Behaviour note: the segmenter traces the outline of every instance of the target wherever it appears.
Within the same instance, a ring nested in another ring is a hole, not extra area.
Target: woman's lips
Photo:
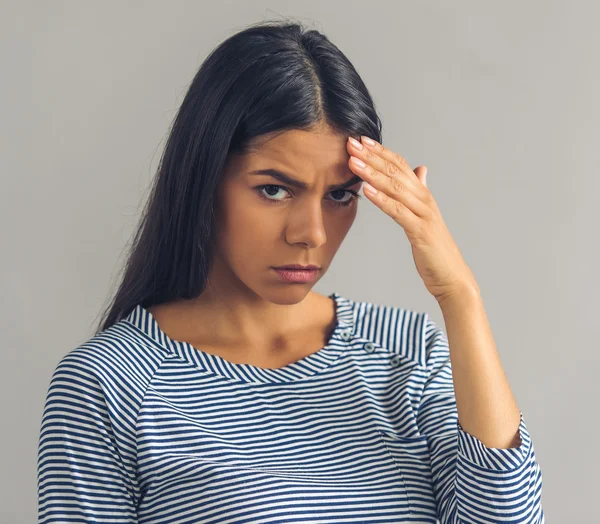
[[[283,281],[294,283],[305,283],[310,282],[315,280],[318,274],[319,270],[315,269],[307,270],[299,269],[273,268]]]

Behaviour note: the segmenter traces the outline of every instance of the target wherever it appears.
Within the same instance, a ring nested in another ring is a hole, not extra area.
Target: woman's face
[[[297,302],[305,296],[326,271],[352,224],[357,212],[357,200],[351,191],[358,192],[363,181],[353,173],[348,165],[347,138],[327,129],[319,132],[294,130],[258,139],[254,151],[244,156],[230,156],[218,189],[215,228],[216,251],[212,274],[209,278],[213,286],[216,278],[219,289],[245,293],[249,291],[267,300],[278,303]],[[320,267],[316,280],[309,283],[289,283],[282,280],[272,267],[294,264],[314,264]],[[282,172],[306,187],[297,187],[266,174],[254,174],[253,171],[270,169]],[[352,183],[341,189],[334,188],[348,182]]]

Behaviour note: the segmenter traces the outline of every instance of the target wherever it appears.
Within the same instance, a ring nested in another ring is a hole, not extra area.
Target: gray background
[[[371,91],[384,124],[384,144],[404,156],[412,166],[428,165],[428,184],[455,239],[477,279],[505,370],[531,433],[544,478],[543,501],[548,523],[600,523],[597,501],[600,486],[598,345],[599,107],[599,2],[464,2],[321,1],[82,1],[23,2],[1,2],[0,29],[2,62],[1,165],[2,289],[0,301],[2,325],[0,522],[29,523],[36,521],[36,459],[42,409],[51,374],[61,357],[88,339],[110,294],[161,153],[168,128],[196,70],[211,49],[249,23],[284,16],[293,17],[325,32],[350,58]],[[336,291],[351,298],[427,311],[443,326],[442,313],[417,274],[404,230],[364,197],[354,225],[329,270],[314,289],[324,294]]]

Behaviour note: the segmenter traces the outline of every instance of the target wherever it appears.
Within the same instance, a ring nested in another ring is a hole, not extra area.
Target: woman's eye
[[[275,196],[281,189],[286,189],[282,186],[274,185],[263,185],[256,188],[259,193],[259,195],[271,201],[276,201],[281,200],[276,198],[270,198]],[[273,193],[266,196],[263,190],[267,189],[267,193]]]
[[[277,194],[279,190],[283,190],[289,192],[286,187],[278,185],[269,184],[267,185],[262,185],[255,188],[259,195],[263,198],[274,203],[279,203],[283,201],[283,199],[275,198],[270,198]],[[355,191],[347,189],[341,189],[339,190],[335,190],[330,193],[335,194],[340,194],[349,193],[350,198],[343,200],[330,199],[334,206],[348,206],[355,200],[363,197]],[[266,196],[264,190],[268,190],[267,192],[275,193],[268,196]]]

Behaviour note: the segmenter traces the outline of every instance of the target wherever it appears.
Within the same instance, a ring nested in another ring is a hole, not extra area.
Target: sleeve
[[[438,515],[441,524],[462,523],[475,523],[482,524],[515,522],[533,524],[545,524],[542,504],[542,478],[541,469],[536,459],[532,441],[521,412],[519,430],[521,441],[518,447],[506,449],[486,447],[481,441],[463,430],[458,419],[447,335],[426,314],[424,342],[426,357],[425,383],[417,412],[417,423],[421,433],[427,436],[430,451],[433,483]]]
[[[131,477],[123,466],[108,410],[106,396],[97,375],[86,365],[84,360],[68,355],[61,360],[51,377],[42,417],[38,447],[37,476],[38,504],[38,524],[55,523],[90,523],[95,522],[138,524]]]

